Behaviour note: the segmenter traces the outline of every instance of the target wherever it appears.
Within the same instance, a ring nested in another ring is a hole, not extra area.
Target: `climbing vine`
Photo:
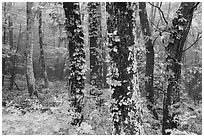
[[[72,103],[75,108],[75,112],[76,114],[73,123],[73,125],[80,125],[83,119],[83,115],[81,114],[83,106],[83,99],[84,95],[83,91],[85,84],[84,79],[85,81],[85,58],[84,41],[83,39],[84,35],[82,31],[81,21],[79,9],[79,3],[70,2],[66,3],[66,1],[63,5],[65,12],[66,20],[65,24],[65,28],[67,31],[68,38],[69,42],[69,53],[71,61],[70,69],[69,84],[71,91],[72,97],[73,95]]]
[[[181,87],[180,86],[181,66],[182,57],[183,53],[182,53],[187,36],[190,29],[190,26],[192,21],[194,9],[196,8],[198,4],[193,2],[189,3],[183,2],[180,6],[178,10],[177,10],[174,18],[172,21],[172,27],[170,30],[170,36],[168,46],[165,47],[166,52],[167,56],[166,59],[167,67],[166,65],[167,75],[167,79],[168,79],[166,92],[165,92],[164,96],[163,113],[163,123],[162,134],[170,134],[166,132],[166,129],[170,129],[177,128],[178,126],[178,121],[177,117],[179,113],[178,111],[172,112],[171,112],[169,108],[175,104],[174,107],[175,110],[178,110],[179,106],[181,92],[180,94]]]
[[[141,111],[138,106],[139,104],[137,98],[139,96],[138,92],[139,88],[135,87],[138,82],[135,75],[136,69],[133,64],[138,65],[134,61],[135,57],[134,52],[134,36],[132,30],[134,26],[133,21],[133,10],[131,4],[123,2],[121,3],[108,3],[107,8],[110,15],[108,21],[108,32],[109,48],[110,52],[109,52],[111,59],[111,73],[109,74],[111,78],[110,83],[113,91],[112,95],[113,101],[111,108],[112,112],[112,118],[114,125],[114,134],[140,134],[141,128],[138,123],[141,123],[141,116],[137,112]],[[133,87],[133,83],[135,84]]]
[[[90,49],[90,60],[91,78],[91,84],[92,84],[100,88],[102,87],[102,62],[102,45],[101,40],[102,42],[101,27],[101,3],[99,2],[90,2],[88,3],[89,11],[89,25]]]

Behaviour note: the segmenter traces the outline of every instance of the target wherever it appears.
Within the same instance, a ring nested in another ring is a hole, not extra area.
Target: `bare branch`
[[[181,52],[185,52],[186,51],[196,44],[197,44],[197,43],[202,37],[202,35],[200,35],[201,33],[200,31],[197,35],[197,37],[194,43],[192,44],[190,45],[192,46],[190,46]]]
[[[197,2],[193,8],[193,10],[195,10],[199,4],[201,2]]]
[[[149,4],[155,7],[161,12],[163,20],[164,20],[167,25],[168,25],[168,24],[167,20],[166,20],[163,12],[160,7],[157,6],[152,4],[153,3],[148,2]]]

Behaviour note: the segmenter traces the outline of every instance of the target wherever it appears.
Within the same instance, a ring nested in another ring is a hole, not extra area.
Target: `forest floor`
[[[5,135],[81,135],[85,134],[90,135],[112,135],[112,130],[113,124],[112,124],[110,108],[111,102],[111,93],[110,89],[105,89],[99,90],[90,85],[86,84],[85,88],[83,113],[84,117],[83,121],[80,126],[74,126],[70,124],[72,120],[73,116],[73,109],[71,106],[70,95],[69,90],[65,82],[59,81],[49,82],[49,88],[43,89],[38,90],[39,99],[35,98],[30,98],[28,94],[26,82],[24,75],[17,78],[16,82],[20,90],[17,90],[15,86],[13,90],[9,90],[7,87],[9,86],[9,82],[5,80],[5,85],[2,90],[2,134]],[[202,134],[202,113],[196,114],[182,108],[183,113],[182,115],[184,119],[182,122],[186,122],[185,126],[182,126],[182,130],[187,134],[189,133]],[[152,119],[150,113],[144,110],[143,117],[144,134],[151,135],[157,134],[161,134],[161,127],[162,115],[159,121]],[[42,80],[37,80],[37,84],[38,86],[42,84]],[[202,110],[201,105],[193,108]],[[183,133],[177,133],[182,135]]]
[[[109,135],[111,134],[112,124],[111,122],[109,109],[110,93],[108,89],[104,89],[102,95],[96,96],[88,94],[93,87],[87,84],[85,88],[86,93],[84,99],[84,103],[85,105],[83,109],[84,119],[80,127],[71,125],[72,117],[73,112],[70,103],[70,95],[66,86],[66,83],[61,81],[49,82],[49,88],[40,90],[38,91],[39,99],[35,98],[29,98],[28,92],[26,86],[26,82],[22,77],[20,81],[19,78],[16,82],[20,90],[15,89],[15,85],[13,90],[9,90],[6,85],[3,87],[2,98],[2,134],[5,135],[69,135],[73,134],[74,135],[79,134]],[[43,81],[37,81],[38,84]],[[9,83],[4,82],[8,85]]]

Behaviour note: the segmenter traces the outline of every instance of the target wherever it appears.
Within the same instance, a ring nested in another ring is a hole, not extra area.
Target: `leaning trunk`
[[[180,84],[181,66],[182,54],[184,46],[184,44],[190,28],[193,16],[194,9],[197,7],[198,3],[190,2],[182,2],[179,8],[176,13],[178,15],[173,19],[172,24],[173,25],[170,36],[168,46],[165,48],[167,56],[166,60],[167,64],[167,68],[166,70],[168,75],[167,90],[165,94],[164,93],[163,108],[163,119],[162,130],[162,134],[170,134],[165,131],[166,129],[170,129],[177,128],[177,127],[179,123],[175,122],[174,119],[177,114],[178,113],[172,112],[170,112],[169,108],[174,104],[178,103],[180,100],[180,89],[181,91]],[[176,105],[176,106],[178,110],[179,105]]]

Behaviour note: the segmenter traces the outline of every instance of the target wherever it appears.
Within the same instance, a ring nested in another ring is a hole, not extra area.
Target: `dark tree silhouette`
[[[91,68],[90,75],[90,81],[92,85],[94,85],[99,88],[102,88],[103,85],[102,80],[102,68],[103,64],[102,55],[102,46],[101,39],[102,41],[101,34],[101,6],[100,2],[90,2],[89,4],[88,2],[89,10],[89,28],[90,46],[90,70]]]
[[[140,12],[139,10],[140,22],[143,34],[145,40],[146,52],[146,67],[145,78],[146,76],[145,85],[145,89],[147,93],[148,105],[147,104],[148,109],[152,111],[155,118],[158,119],[158,115],[155,110],[154,108],[153,110],[153,105],[155,104],[154,97],[153,81],[154,71],[154,46],[151,38],[151,34],[148,20],[146,8],[146,3],[144,2],[139,2],[139,6]]]
[[[68,46],[71,63],[70,68],[69,85],[71,89],[71,93],[73,98],[72,103],[72,104],[75,108],[76,117],[74,119],[72,123],[74,125],[80,125],[83,119],[82,108],[84,95],[83,91],[85,84],[85,58],[84,41],[83,39],[84,35],[82,31],[81,21],[80,14],[79,3],[69,2],[65,2],[64,1],[63,6],[65,13],[66,20],[65,24],[65,28],[67,31],[69,41]]]
[[[108,19],[108,35],[110,52],[112,69],[111,72],[111,82],[112,80],[111,87],[113,91],[112,97],[115,102],[113,103],[111,108],[113,117],[114,130],[114,134],[140,134],[140,127],[138,127],[140,121],[139,110],[137,109],[138,105],[135,104],[136,100],[135,98],[133,99],[134,92],[138,92],[134,90],[133,77],[134,57],[134,53],[133,49],[134,45],[133,24],[133,11],[131,3],[121,2],[116,2],[112,3],[107,3],[107,10],[110,15]],[[133,120],[132,117],[136,113],[138,113],[137,118]]]
[[[169,42],[166,48],[165,48],[167,56],[166,59],[167,66],[166,70],[168,75],[167,90],[165,94],[164,93],[163,108],[163,119],[162,130],[162,134],[170,134],[164,130],[169,129],[177,128],[177,127],[179,123],[175,122],[174,119],[177,114],[173,112],[171,115],[170,112],[169,108],[171,105],[176,103],[180,101],[180,83],[181,67],[182,53],[187,36],[190,29],[194,11],[198,5],[200,3],[192,2],[182,2],[179,8],[176,12],[176,17],[172,20],[172,24],[173,26],[170,31],[170,35]]]

